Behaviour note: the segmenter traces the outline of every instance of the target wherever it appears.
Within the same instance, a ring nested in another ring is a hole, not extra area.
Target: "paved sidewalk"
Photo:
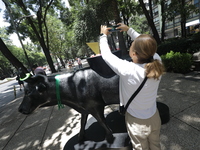
[[[15,77],[5,78],[4,80],[0,80],[0,84],[2,84],[8,82],[12,80],[16,80],[16,75]]]
[[[69,140],[79,132],[80,126],[80,114],[66,106],[64,109],[58,110],[57,106],[42,108],[38,109],[32,114],[28,116],[22,114],[18,112],[18,108],[21,102],[23,97],[19,97],[5,106],[0,113],[0,150],[62,150],[67,142]],[[161,134],[161,142],[162,150],[200,150],[200,102],[200,74],[195,74],[194,72],[186,75],[171,73],[167,73],[163,76],[158,93],[158,101],[167,104],[170,109],[170,121],[166,124],[162,125]],[[106,107],[105,115],[114,110],[109,107]]]

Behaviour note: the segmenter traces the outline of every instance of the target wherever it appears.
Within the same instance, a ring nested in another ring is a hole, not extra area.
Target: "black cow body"
[[[62,75],[57,76],[60,82],[59,85],[59,93],[62,104],[68,105],[72,108],[81,113],[81,127],[79,135],[79,139],[80,141],[84,139],[84,135],[85,125],[87,120],[88,114],[91,114],[104,128],[106,132],[106,139],[111,143],[113,139],[112,132],[107,125],[105,120],[104,113],[104,106],[111,104],[119,104],[119,77],[116,75],[110,78],[105,78],[97,74],[96,72],[89,68],[85,68],[87,69],[80,70],[74,73],[70,73]],[[46,106],[57,105],[57,99],[56,95],[58,94],[56,90],[56,83],[55,76],[50,76],[36,75],[27,80],[27,86],[25,90],[25,95],[23,100],[19,108],[20,113],[29,114],[39,107]]]

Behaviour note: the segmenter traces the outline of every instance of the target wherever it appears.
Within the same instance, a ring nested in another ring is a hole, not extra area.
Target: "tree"
[[[25,2],[21,0],[13,0],[8,2],[7,0],[2,0],[5,4],[8,11],[12,8],[12,16],[13,14],[15,20],[13,21],[17,22],[17,19],[24,16],[29,16],[34,13],[37,17],[36,18],[30,17],[25,17],[25,24],[19,24],[19,28],[18,28],[21,34],[25,37],[29,36],[33,43],[34,42],[39,42],[42,48],[52,72],[56,72],[53,63],[50,53],[49,46],[49,40],[48,33],[49,35],[48,28],[46,22],[47,13],[54,13],[56,9],[51,6],[59,7],[61,8],[62,6],[59,1],[54,2],[53,0],[41,0],[37,1],[31,0]],[[12,26],[10,26],[10,32],[13,31]],[[18,9],[15,8],[17,5]],[[9,18],[7,15],[7,19]],[[13,20],[8,20],[11,21]]]
[[[30,63],[33,64],[37,63],[39,66],[43,66],[47,64],[45,56],[43,52],[40,51],[42,50],[38,51],[36,46],[32,44],[28,44],[26,45],[25,46],[25,47]],[[17,55],[14,54],[16,53],[12,53],[20,60],[23,62],[22,63],[27,65],[28,66],[27,58],[26,60],[23,54],[21,58],[18,58]],[[22,50],[19,52],[23,53]],[[25,61],[23,61],[21,60],[23,60]]]
[[[161,23],[162,21],[161,26],[161,41],[164,41],[165,33],[165,22],[167,18],[168,7],[167,2],[166,0],[157,0],[153,1],[154,3],[160,5],[161,7],[161,20],[162,18]],[[152,16],[153,18],[153,14],[152,12]]]
[[[176,16],[180,15],[181,21],[181,37],[186,37],[186,21],[189,17],[191,14],[199,12],[199,9],[192,4],[192,1],[181,0],[177,0],[175,1],[171,1],[170,5],[169,3],[168,19],[169,20],[173,20]]]
[[[146,17],[149,25],[150,26],[154,37],[158,44],[160,44],[161,43],[158,32],[153,21],[153,17],[148,13],[150,12],[146,9],[145,2],[144,4],[143,0],[139,0],[140,6],[141,6]],[[150,2],[149,5],[152,5]]]
[[[67,38],[68,51],[72,56],[73,57],[77,55],[82,56],[90,54],[91,52],[86,44],[86,43],[90,42],[94,42],[98,41],[98,39],[100,31],[100,25],[106,23],[106,24],[109,22],[111,14],[109,13],[108,12],[105,8],[109,7],[109,3],[105,1],[101,2],[97,1],[90,1],[87,3],[80,3],[80,1],[69,1],[69,2],[71,6],[70,13],[67,9],[66,11],[62,13],[62,17],[61,20],[66,24],[69,31],[73,31],[68,33]],[[69,23],[70,22],[73,22],[70,26]],[[65,19],[67,15],[68,19]]]
[[[17,70],[20,68],[26,68],[30,67],[26,58],[22,49],[22,48],[16,46],[12,44],[12,41],[10,40],[5,28],[0,28],[1,45],[0,52],[1,50],[0,57],[0,74],[1,78],[2,76],[6,77],[10,76],[15,73],[14,72],[15,68]],[[26,49],[29,59],[32,63],[35,63],[35,61],[41,64],[44,64],[46,61],[43,53],[35,51],[35,47],[32,45],[25,45]],[[25,69],[24,69],[25,71],[27,70]],[[32,68],[28,68],[30,69]]]
[[[81,43],[79,44],[84,45],[88,42],[92,41],[96,41],[99,39],[97,38],[100,32],[99,30],[100,26],[100,22],[96,15],[96,11],[88,6],[84,7],[81,7],[83,8],[78,10],[77,14],[76,19],[74,23],[74,35],[76,42],[77,43]]]
[[[118,5],[121,16],[124,23],[129,26],[134,28],[137,32],[142,33],[149,33],[148,31],[149,29],[147,21],[143,14],[141,7],[138,7],[138,2],[137,2],[130,0],[118,0]],[[126,37],[127,43],[131,43],[131,40],[130,36],[126,35]],[[128,46],[130,46],[129,44]]]
[[[24,67],[24,65],[12,54],[5,44],[1,38],[0,39],[0,50],[4,56],[8,59],[10,63],[18,69],[21,68],[24,73],[28,73],[28,71],[26,67]]]
[[[65,68],[65,64],[63,58],[64,52],[65,54],[66,44],[66,40],[67,42],[65,35],[66,37],[66,32],[67,30],[63,23],[62,23],[60,19],[59,20],[56,16],[52,16],[48,15],[47,18],[48,18],[47,21],[49,32],[49,38],[51,39],[51,43],[50,41],[49,46],[51,51],[52,57],[53,55],[56,61],[58,57],[63,67]]]
[[[161,41],[164,41],[165,35],[165,23],[167,15],[166,15],[168,11],[167,12],[168,8],[165,0],[160,0],[161,8],[162,21],[161,34]]]
[[[129,26],[131,27],[137,31],[138,33],[149,34],[150,34],[150,32],[149,28],[148,23],[145,16],[137,16],[139,15],[135,16],[131,18],[130,17]]]
[[[81,41],[85,43],[86,42],[82,40],[85,39],[88,43],[90,38],[95,41],[96,41],[98,36],[99,36],[100,31],[99,31],[101,23],[102,24],[104,24],[109,25],[111,20],[112,20],[116,23],[122,22],[121,21],[121,17],[118,15],[120,14],[119,11],[118,4],[117,0],[113,0],[109,1],[108,0],[98,1],[85,1],[85,3],[80,3],[83,2],[79,0],[75,1],[69,1],[70,5],[73,6],[80,6],[77,8],[79,8],[78,12],[81,12],[75,17],[79,18],[75,21],[79,23],[78,24],[74,24],[75,28],[75,32],[80,34],[75,34],[75,38],[80,37]],[[119,44],[119,46],[122,51],[122,53],[126,54],[127,53],[122,31],[121,33],[120,31],[118,34]],[[81,37],[81,35],[83,36],[85,37]],[[81,21],[82,19],[82,23]]]
[[[6,45],[6,44],[11,48],[13,48],[12,43],[12,41],[10,41],[9,36],[8,36],[6,31],[5,28],[0,28],[0,52],[1,50],[0,57],[0,78],[3,79],[3,78],[11,75],[12,73],[13,75],[13,69],[11,65],[10,66],[10,62],[16,69],[21,68],[23,68],[26,72],[26,68],[23,65],[13,54],[8,48]]]

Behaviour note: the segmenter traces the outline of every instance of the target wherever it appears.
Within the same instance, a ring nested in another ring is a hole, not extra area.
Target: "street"
[[[0,84],[0,112],[1,112],[4,106],[9,103],[13,100],[15,99],[14,90],[14,85],[16,89],[16,98],[20,97],[23,93],[24,95],[24,90],[20,91],[19,85],[17,81],[17,80],[14,79],[14,80],[9,81],[5,83]]]

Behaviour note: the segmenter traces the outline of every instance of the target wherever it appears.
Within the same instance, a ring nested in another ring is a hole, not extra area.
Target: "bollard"
[[[16,99],[16,88],[14,84],[13,88],[14,86],[14,96]]]

